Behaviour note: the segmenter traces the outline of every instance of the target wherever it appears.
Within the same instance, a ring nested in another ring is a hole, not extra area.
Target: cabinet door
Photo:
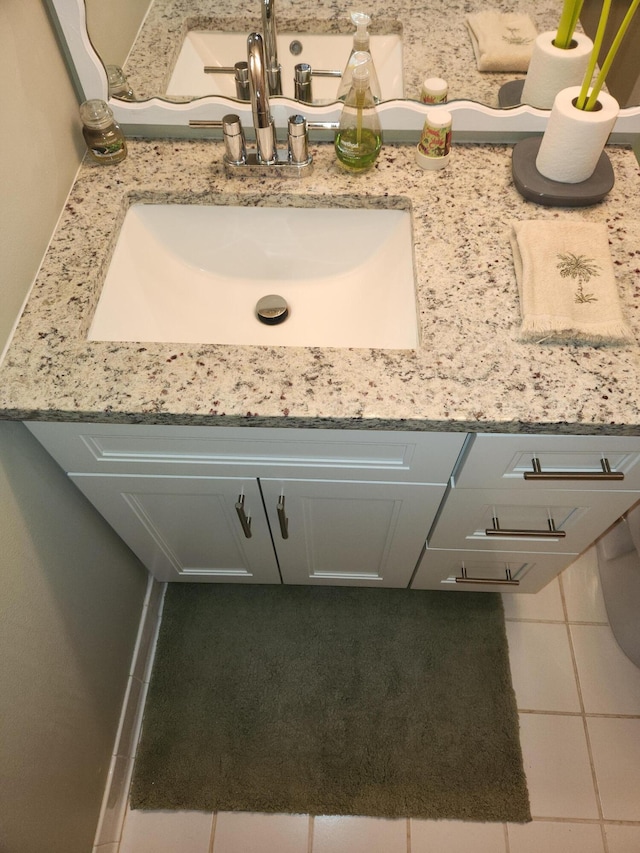
[[[281,583],[257,481],[252,478],[241,478],[87,475],[70,476],[154,576],[163,581]],[[249,521],[244,528],[238,511],[243,512]]]
[[[410,484],[290,480],[261,478],[260,482],[284,583],[394,587],[407,587],[419,558],[428,531],[445,490],[444,486]]]

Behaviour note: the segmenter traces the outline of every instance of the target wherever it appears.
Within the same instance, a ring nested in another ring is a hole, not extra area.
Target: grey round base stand
[[[500,87],[498,94],[498,103],[500,108],[503,109],[517,106],[521,104],[521,96],[525,81],[522,79],[507,82]]]
[[[542,137],[529,137],[518,142],[514,147],[512,157],[512,174],[515,187],[523,197],[538,204],[548,206],[577,207],[592,205],[601,202],[614,185],[615,178],[612,166],[606,152],[602,153],[593,175],[588,180],[578,183],[563,183],[550,180],[539,173],[535,164]]]

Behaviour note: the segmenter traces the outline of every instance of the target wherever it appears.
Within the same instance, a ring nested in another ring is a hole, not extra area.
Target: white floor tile
[[[448,853],[503,853],[506,849],[504,825],[500,823],[478,823],[458,821],[441,821],[411,820],[411,853],[433,853],[437,852]]]
[[[216,818],[213,853],[307,853],[309,837],[309,817],[305,815],[267,814],[232,812],[219,812]]]
[[[600,825],[596,824],[567,823],[559,822],[533,821],[532,823],[522,825],[514,824],[508,824],[509,847],[510,853],[568,853],[604,853],[604,847]]]
[[[598,622],[608,623],[608,619],[600,584],[595,546],[592,546],[573,563],[563,571],[560,577],[564,592],[569,621]]]
[[[512,680],[519,709],[547,711],[580,711],[580,703],[574,673],[566,625],[534,622],[506,622]]]
[[[366,817],[323,816],[314,818],[313,853],[375,853],[407,853],[407,821],[403,819],[399,820],[388,820]]]
[[[596,717],[588,719],[588,728],[604,818],[610,820],[640,821],[640,719],[631,719]]]
[[[595,713],[640,715],[640,669],[634,665],[619,647],[609,626],[572,625],[570,629],[572,636],[584,706],[587,713]]]
[[[564,614],[558,580],[554,579],[536,594],[502,594],[506,618],[564,621]]]
[[[529,792],[532,816],[537,817],[578,819],[599,817],[582,718],[572,716],[536,714],[520,714],[520,733],[524,764]]]
[[[606,825],[605,830],[609,853],[638,853],[640,850],[640,826],[610,825]]]
[[[119,853],[194,853],[209,853],[213,817],[211,813],[188,811],[171,812],[167,811],[151,811],[128,810],[126,817]]]

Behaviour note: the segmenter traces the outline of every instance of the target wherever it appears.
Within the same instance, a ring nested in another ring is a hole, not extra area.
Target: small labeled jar
[[[91,158],[95,161],[102,164],[113,164],[121,162],[127,155],[126,140],[120,127],[115,121],[112,111],[104,101],[97,99],[93,99],[83,103],[80,107],[80,115],[83,126],[83,135]]]
[[[436,170],[444,168],[449,160],[451,143],[452,116],[448,111],[439,109],[427,111],[421,138],[416,150],[416,162],[424,169]]]
[[[421,103],[432,104],[446,103],[448,96],[448,83],[442,78],[433,77],[424,79],[421,88],[420,97]]]

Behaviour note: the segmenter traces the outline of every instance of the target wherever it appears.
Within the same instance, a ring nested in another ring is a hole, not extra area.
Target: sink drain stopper
[[[276,325],[286,320],[288,316],[288,305],[285,299],[279,295],[271,294],[263,297],[256,303],[256,314],[259,320],[264,323],[270,325]]]

